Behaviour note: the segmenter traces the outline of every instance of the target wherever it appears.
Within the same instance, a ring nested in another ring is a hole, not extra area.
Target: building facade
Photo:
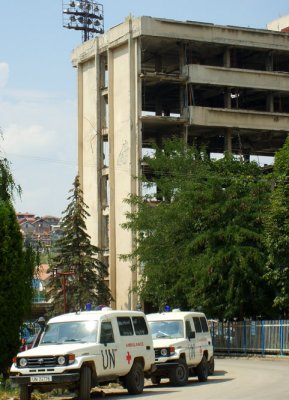
[[[85,201],[88,205],[91,216],[87,222],[88,231],[94,243],[106,251],[104,259],[109,267],[109,283],[114,300],[113,306],[119,309],[134,309],[139,301],[131,291],[138,278],[138,271],[131,271],[129,262],[120,259],[120,255],[130,253],[134,243],[132,233],[121,228],[131,207],[123,201],[131,194],[140,194],[142,189],[136,177],[143,173],[141,158],[150,149],[153,143],[161,144],[163,138],[174,136],[184,137],[188,143],[206,146],[209,153],[228,153],[241,154],[248,160],[252,156],[274,156],[275,151],[281,147],[287,135],[289,123],[289,35],[283,32],[217,25],[188,21],[184,22],[147,17],[129,17],[122,23],[112,28],[102,35],[81,45],[73,51],[72,62],[77,69],[78,89],[78,163]]]

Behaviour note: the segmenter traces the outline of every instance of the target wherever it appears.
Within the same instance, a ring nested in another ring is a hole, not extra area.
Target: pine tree
[[[89,216],[88,207],[84,202],[83,197],[83,193],[80,186],[79,176],[76,176],[73,187],[70,191],[71,195],[68,199],[69,203],[65,211],[61,223],[62,236],[56,243],[55,247],[56,255],[51,259],[50,272],[57,271],[58,275],[50,278],[49,287],[53,305],[52,314],[64,313],[64,289],[66,294],[66,307],[68,311],[79,309],[83,309],[88,302],[94,306],[105,304],[109,305],[111,298],[110,290],[104,281],[108,274],[106,265],[97,258],[101,252],[99,248],[91,244],[89,234],[87,233],[85,220]],[[71,275],[66,274],[72,272]]]

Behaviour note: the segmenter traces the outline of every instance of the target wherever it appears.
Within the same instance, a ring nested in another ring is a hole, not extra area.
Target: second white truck
[[[149,314],[147,316],[151,331],[154,345],[156,370],[151,378],[153,383],[159,384],[162,378],[169,378],[172,385],[179,386],[186,384],[189,376],[197,376],[199,381],[203,382],[207,380],[209,374],[213,374],[214,370],[214,360],[212,340],[206,317],[204,313],[198,312],[173,310],[172,312],[168,312]]]

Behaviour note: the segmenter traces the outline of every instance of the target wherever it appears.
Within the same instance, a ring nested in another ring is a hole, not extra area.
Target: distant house
[[[34,228],[34,234],[42,235],[42,234],[46,233],[50,233],[51,229],[51,227],[49,223],[46,219],[42,218],[38,218],[33,222]]]
[[[30,213],[26,212],[27,213],[16,213],[16,216],[19,223],[22,223],[24,221],[34,222],[37,217],[36,218],[35,214]]]
[[[34,225],[31,221],[30,223],[29,220],[23,219],[23,221],[19,222],[20,227],[22,232],[25,236],[30,235],[32,235],[34,233],[34,229],[35,229]]]
[[[41,217],[43,218],[42,219],[46,221],[50,226],[54,225],[58,225],[60,220],[60,218],[52,216],[46,215]]]

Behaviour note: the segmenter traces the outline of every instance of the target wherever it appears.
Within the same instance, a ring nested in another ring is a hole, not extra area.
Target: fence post
[[[212,327],[212,341],[213,351],[215,348],[215,323],[213,320]]]
[[[265,351],[265,333],[264,320],[262,320],[261,323],[261,343],[262,355],[264,355]]]
[[[283,320],[280,320],[280,354],[283,355]]]
[[[244,318],[244,351],[245,355],[247,351],[247,344],[246,329],[246,321]]]
[[[227,334],[227,339],[228,353],[230,353],[230,321],[228,321]]]

